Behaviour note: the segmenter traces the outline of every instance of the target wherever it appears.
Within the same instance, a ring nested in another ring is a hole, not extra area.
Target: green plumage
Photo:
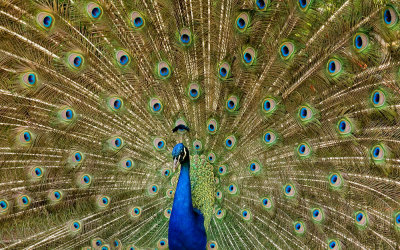
[[[0,249],[93,249],[168,248],[168,227],[179,171],[173,172],[172,148],[180,141],[190,150],[190,174],[193,204],[204,215],[208,249],[344,249],[398,249],[400,245],[400,115],[400,41],[399,2],[383,0],[282,0],[209,1],[199,0],[91,0],[0,0]],[[170,131],[179,124],[186,124],[191,131],[174,134]]]

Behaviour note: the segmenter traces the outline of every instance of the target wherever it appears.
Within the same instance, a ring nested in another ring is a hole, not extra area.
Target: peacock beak
[[[181,156],[180,154],[178,157],[173,159],[174,161],[173,168],[173,172],[175,172],[177,166]]]

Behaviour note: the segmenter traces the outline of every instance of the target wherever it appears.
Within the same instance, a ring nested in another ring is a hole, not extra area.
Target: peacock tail
[[[171,150],[180,140],[190,149],[193,204],[204,214],[208,249],[400,249],[400,45],[399,2],[383,0],[146,0],[0,0],[0,249],[168,249],[168,225],[179,171],[174,173]],[[182,131],[179,139],[170,131],[180,123],[190,127],[190,132]]]

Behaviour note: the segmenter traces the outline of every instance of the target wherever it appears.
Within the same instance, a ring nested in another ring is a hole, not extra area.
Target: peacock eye
[[[272,98],[269,97],[265,99],[264,100],[262,104],[263,112],[266,112],[264,113],[269,114],[273,112],[274,110],[275,112],[276,106],[276,101]]]
[[[88,174],[79,174],[77,180],[77,184],[82,188],[86,188],[90,186],[92,182],[92,177]]]
[[[383,147],[380,145],[376,145],[372,147],[371,151],[372,159],[375,161],[381,161],[383,160],[385,156],[385,152]]]
[[[90,3],[88,4],[86,9],[89,16],[94,19],[99,19],[102,14],[102,10],[100,6],[98,4],[94,3]]]
[[[251,162],[250,161],[249,168],[250,172],[253,174],[259,173],[261,169],[261,166],[259,162],[255,161]]]
[[[162,150],[164,149],[166,144],[164,139],[160,138],[156,138],[153,140],[153,144],[157,151],[158,150]]]
[[[0,215],[7,213],[7,212],[9,209],[9,204],[7,200],[3,199],[1,199],[0,202]]]
[[[36,86],[37,82],[37,78],[38,80],[36,73],[30,72],[23,74],[22,77],[22,81],[25,85],[25,86],[29,87],[33,87]]]
[[[257,9],[257,10],[261,11],[265,11],[267,7],[269,4],[269,0],[255,0],[256,5]]]
[[[38,180],[43,177],[44,173],[44,171],[42,167],[32,167],[29,172],[29,174],[30,178],[34,180]]]
[[[117,51],[115,56],[117,61],[120,66],[124,66],[128,65],[130,61],[130,57],[127,52],[123,51],[124,50],[121,50]]]
[[[166,218],[170,218],[172,211],[172,209],[170,208],[166,208],[164,211],[164,215]]]
[[[215,119],[211,119],[208,121],[207,128],[207,129],[210,134],[214,134],[217,131],[218,125],[217,121]]]
[[[124,144],[124,140],[120,137],[116,136],[118,137],[111,137],[113,138],[109,139],[109,143],[110,147],[114,150],[117,150],[122,148]]]
[[[220,200],[222,199],[223,195],[221,191],[219,190],[217,190],[216,194],[216,198]]]
[[[241,211],[241,216],[245,221],[249,221],[251,218],[251,212],[249,210],[245,209]]]
[[[149,103],[151,111],[154,113],[160,113],[162,111],[163,107],[163,106],[160,101],[160,100],[156,98],[152,98]]]
[[[397,11],[391,6],[389,5],[384,9],[383,14],[383,18],[384,22],[387,27],[392,27],[397,24],[398,20],[398,15]]]
[[[21,144],[26,146],[27,145],[31,144],[33,141],[33,135],[30,131],[26,130],[23,130],[23,131],[19,133],[18,138],[18,139]]]
[[[295,222],[294,225],[294,229],[297,234],[304,234],[305,230],[304,224],[301,222]]]
[[[294,51],[294,44],[291,42],[284,42],[280,47],[280,53],[282,58],[286,60],[290,58]]]
[[[269,131],[265,132],[263,136],[263,140],[267,145],[271,145],[275,143],[277,138],[275,133],[272,131]]]
[[[358,33],[354,36],[353,43],[354,41],[354,46],[357,52],[361,52],[362,51],[368,46],[369,40],[366,34],[362,33]]]
[[[158,192],[158,185],[151,185],[150,187],[149,185],[148,191],[149,195],[153,196],[157,194]]]
[[[37,15],[37,19],[36,19],[39,25],[43,28],[47,30],[51,28],[53,25],[54,21],[54,17],[50,14],[45,12],[42,12]]]
[[[196,150],[194,151],[198,151],[202,150],[202,144],[200,140],[195,140],[193,143],[193,148]]]
[[[238,98],[235,96],[230,96],[226,102],[226,108],[229,112],[233,112],[233,111],[237,110],[238,106]]]
[[[68,57],[68,62],[70,66],[74,69],[78,69],[81,68],[82,64],[83,64],[84,60],[82,56],[76,53],[71,53]]]
[[[218,249],[218,245],[216,241],[211,241],[207,243],[207,250],[216,250]]]
[[[343,135],[347,135],[351,133],[352,129],[351,123],[346,119],[344,118],[340,120],[339,121],[337,127],[339,134]]]
[[[249,17],[247,13],[242,13],[237,17],[236,21],[236,25],[237,29],[241,32],[243,32],[247,29],[249,22]]]
[[[225,214],[225,210],[223,209],[217,209],[215,212],[215,217],[216,215],[217,219],[221,219],[224,218]]]
[[[110,202],[110,197],[106,196],[99,195],[101,196],[97,196],[96,203],[96,205],[100,208],[105,208],[109,206]]]
[[[201,94],[200,87],[198,84],[194,83],[193,83],[189,85],[188,91],[188,95],[191,100],[195,100],[199,98],[200,94]]]
[[[367,217],[366,213],[362,211],[359,211],[355,213],[355,221],[357,225],[362,226],[366,226],[367,224]]]
[[[268,210],[272,208],[272,201],[268,198],[263,198],[261,201],[262,205],[265,209],[269,209]]]
[[[301,143],[297,148],[297,154],[301,157],[305,157],[303,158],[310,156],[311,152],[311,147],[306,143]]]
[[[321,222],[323,219],[323,215],[322,210],[318,208],[314,208],[313,210],[312,208],[312,219],[317,222]]]
[[[131,22],[133,26],[137,29],[139,29],[143,27],[145,23],[143,18],[142,15],[138,12],[134,11],[133,13],[132,11],[131,18]]]
[[[399,230],[400,226],[400,212],[397,212],[395,215],[394,219],[395,219],[394,223],[395,222],[396,229],[397,227]],[[1,211],[0,209],[0,213],[1,215]]]
[[[233,148],[234,148],[235,144],[236,144],[236,140],[235,136],[231,135],[232,136],[228,136],[225,140],[225,147],[229,150]]]
[[[75,233],[73,234],[80,232],[82,229],[82,222],[80,221],[72,221],[68,223],[68,228],[70,232],[71,233]]]
[[[227,167],[225,165],[221,165],[218,169],[219,176],[220,175],[222,176],[225,175],[227,171]]]
[[[305,10],[307,10],[312,0],[299,0],[299,5],[300,9],[304,11]]]
[[[379,90],[375,90],[375,92],[374,90],[371,96],[372,104],[372,105],[377,108],[381,107],[385,105],[386,97],[383,91]]]
[[[212,152],[210,152],[207,157],[207,159],[210,163],[214,163],[216,160],[216,155]]]
[[[337,189],[342,187],[343,183],[342,177],[337,173],[334,173],[329,176],[329,183],[331,187]]]
[[[287,198],[291,198],[294,197],[295,193],[296,193],[295,190],[294,186],[291,184],[286,184],[284,187],[284,193]]]
[[[339,250],[340,248],[340,242],[336,240],[330,240],[328,243],[329,249],[334,250]]]
[[[228,78],[230,74],[230,65],[228,63],[224,62],[219,65],[218,74],[221,79],[224,80]]]
[[[342,66],[341,62],[337,59],[330,59],[327,64],[327,70],[329,74],[329,75],[334,76],[338,75],[341,71],[342,70]]]
[[[142,209],[139,207],[132,207],[129,211],[129,213],[132,218],[136,218],[140,217],[141,213],[142,213]]]
[[[234,195],[238,193],[238,190],[236,185],[234,184],[230,184],[228,187],[228,193]]]
[[[48,194],[48,196],[49,200],[53,203],[56,203],[62,200],[63,196],[63,193],[59,190],[50,190]]]
[[[62,108],[59,112],[59,117],[61,117],[62,121],[66,122],[70,122],[74,120],[75,116],[75,113],[73,109],[69,107],[66,107]]]
[[[170,77],[172,72],[170,68],[170,67],[167,62],[163,61],[162,60],[159,64],[158,62],[157,68],[158,76],[162,79],[166,79]]]
[[[246,65],[250,65],[253,64],[254,60],[255,60],[255,56],[256,54],[254,49],[250,47],[248,48],[247,48],[243,51],[242,58],[243,56],[243,61]]]
[[[158,242],[157,246],[159,247],[156,249],[167,249],[168,247],[168,240],[166,239],[160,239]]]
[[[302,106],[299,108],[298,115],[301,121],[305,122],[311,120],[313,117],[313,112],[311,108],[307,106]]]
[[[180,34],[180,42],[185,46],[187,46],[191,44],[192,36],[190,30],[186,28],[182,28],[184,29],[181,29]]]

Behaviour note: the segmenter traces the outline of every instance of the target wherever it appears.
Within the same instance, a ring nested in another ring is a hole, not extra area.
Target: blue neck
[[[193,213],[193,209],[191,193],[190,172],[190,161],[188,156],[187,160],[181,163],[181,169],[179,178],[177,186],[175,193],[173,204],[173,211],[174,215],[185,216],[192,217]]]

